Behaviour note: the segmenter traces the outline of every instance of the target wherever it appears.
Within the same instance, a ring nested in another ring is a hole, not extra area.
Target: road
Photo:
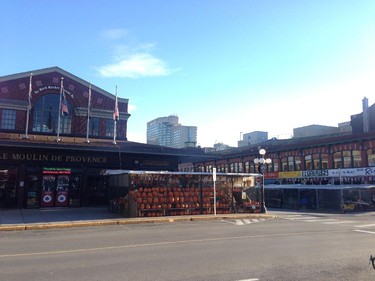
[[[260,280],[375,280],[375,271],[369,263],[370,254],[375,255],[375,213],[335,214],[313,214],[293,212],[276,212],[277,218],[261,220],[215,220],[209,221],[107,226],[33,231],[0,232],[0,280],[9,281],[56,280],[97,281],[140,280],[213,280],[217,281]]]

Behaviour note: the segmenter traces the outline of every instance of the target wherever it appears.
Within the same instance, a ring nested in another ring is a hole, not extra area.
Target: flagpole
[[[116,87],[116,97],[115,104],[114,119],[113,117],[114,121],[114,129],[113,144],[116,144],[116,131],[117,127],[116,129],[117,125],[116,127],[117,119],[118,104],[117,95],[117,85]]]
[[[87,143],[91,142],[89,140],[89,124],[90,116],[91,96],[91,84],[90,82],[89,89],[88,105],[87,114],[87,126],[86,139],[86,143]]]
[[[28,138],[29,121],[29,117],[31,108],[31,102],[32,86],[32,74],[31,72],[30,77],[29,89],[28,98],[27,115],[26,123],[25,134],[25,138]]]
[[[59,105],[58,120],[57,139],[56,141],[59,142],[61,141],[60,136],[60,127],[61,113],[62,115],[61,110],[62,97],[63,91],[63,77],[61,77],[60,95]]]

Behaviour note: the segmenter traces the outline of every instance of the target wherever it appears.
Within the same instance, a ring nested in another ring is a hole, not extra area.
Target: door
[[[16,200],[16,169],[1,169],[0,172],[0,208],[15,208],[17,203]]]
[[[56,183],[56,176],[54,175],[44,175],[43,178],[42,183],[41,202],[41,207],[53,207],[54,205],[56,186],[55,181]]]
[[[64,207],[68,206],[69,186],[70,177],[67,175],[43,175],[42,185],[41,200],[41,207]]]

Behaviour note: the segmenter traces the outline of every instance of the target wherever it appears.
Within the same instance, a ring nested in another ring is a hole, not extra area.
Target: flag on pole
[[[116,91],[116,96],[115,103],[115,107],[113,115],[113,120],[115,121],[119,121],[119,115],[118,102],[117,93],[117,89]]]
[[[30,77],[29,89],[28,98],[28,111],[30,111],[32,107],[32,74],[31,72]]]
[[[91,142],[89,140],[89,129],[90,125],[91,111],[90,106],[91,108],[91,83],[89,86],[88,106],[87,107],[87,120],[86,137],[86,141],[87,143]]]
[[[61,79],[61,87],[60,91],[61,97],[61,115],[64,116],[68,115],[69,113],[66,97],[64,92],[63,83],[63,79]]]
[[[29,117],[32,106],[32,100],[31,102],[32,96],[32,72],[30,75],[29,89],[28,98],[27,112],[26,119],[25,134],[25,138],[28,138],[29,120]]]
[[[88,102],[87,117],[90,118],[91,118],[91,85],[90,83],[89,90]]]

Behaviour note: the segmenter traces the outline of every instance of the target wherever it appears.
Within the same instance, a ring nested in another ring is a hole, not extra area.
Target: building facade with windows
[[[160,117],[153,120],[147,123],[147,144],[150,144],[163,146],[176,148],[195,147],[197,140],[197,126],[183,126],[179,124],[179,120],[177,116],[172,115],[167,117]]]
[[[272,139],[253,145],[212,153],[216,156],[216,160],[198,161],[191,161],[194,171],[205,172],[211,172],[214,167],[218,172],[251,173],[257,172],[258,165],[254,164],[254,159],[259,157],[259,147],[266,149],[268,158],[272,158],[272,163],[267,166],[265,178],[274,179],[281,183],[334,183],[339,181],[345,183],[375,183],[375,104],[369,107],[366,97],[363,103],[363,112],[351,116],[351,123],[352,131],[341,133],[300,138],[284,139]],[[188,169],[185,164],[184,169]]]
[[[7,131],[25,133],[25,129],[24,124],[28,121],[30,133],[50,135],[56,135],[60,125],[60,135],[83,137],[89,132],[89,136],[101,138],[112,138],[114,133],[114,128],[113,113],[115,106],[115,96],[91,84],[90,117],[89,128],[86,127],[89,100],[90,84],[83,80],[57,67],[37,70],[31,72],[15,74],[1,77],[0,100],[0,130]],[[130,115],[128,112],[128,100],[119,98],[118,103],[121,119],[117,123],[116,134],[116,138],[120,140],[126,140],[127,122]],[[66,116],[59,116],[61,92],[62,87],[68,113]],[[30,107],[28,119],[27,114],[29,105]]]
[[[130,116],[128,112],[128,99],[118,98],[113,94],[109,93],[58,67],[53,67],[0,77],[0,208],[74,207],[108,205],[109,199],[126,195],[126,190],[111,187],[106,180],[106,173],[110,170],[160,170],[177,171],[179,159],[186,153],[180,150],[127,141],[127,123]],[[115,118],[116,103],[118,107],[119,119]]]
[[[266,141],[268,138],[268,132],[258,131],[253,131],[255,132],[246,133],[242,135],[242,139],[238,142],[238,147],[242,147],[252,145]]]

